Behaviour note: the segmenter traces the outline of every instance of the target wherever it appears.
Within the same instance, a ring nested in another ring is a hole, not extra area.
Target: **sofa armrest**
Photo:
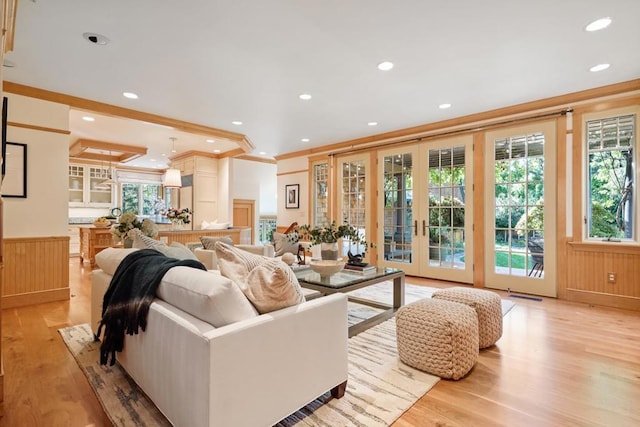
[[[210,425],[234,425],[239,426],[272,425],[348,379],[348,344],[347,299],[345,294],[334,294],[213,330],[204,334],[210,341]],[[228,399],[227,396],[242,396],[242,399]]]

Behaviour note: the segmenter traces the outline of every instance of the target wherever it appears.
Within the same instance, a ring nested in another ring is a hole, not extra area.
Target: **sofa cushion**
[[[118,266],[123,259],[128,255],[133,252],[139,250],[136,248],[105,248],[105,249],[97,253],[95,257],[96,262],[99,268],[103,270],[106,273],[112,276],[115,272]]]
[[[204,248],[210,250],[215,250],[215,246],[216,242],[221,241],[230,245],[233,245],[233,241],[231,236],[222,236],[218,237],[210,236],[201,236],[200,239]]]
[[[280,260],[263,256],[252,254],[222,242],[218,242],[215,247],[220,271],[222,275],[229,278],[237,284],[248,299],[261,314],[298,304],[306,301],[297,279],[292,269]]]
[[[217,274],[188,267],[177,266],[171,269],[165,274],[157,290],[157,297],[206,322],[211,324],[215,327],[220,327],[259,315],[237,285],[230,280]]]
[[[204,219],[201,224],[201,229],[218,230],[223,229],[227,229],[231,223],[227,222],[222,222],[218,223],[217,219],[212,222],[208,222]]]
[[[290,252],[288,253],[298,254],[298,242],[291,242],[289,239],[289,235],[277,232],[272,233],[275,252],[275,256],[281,256],[285,253]]]

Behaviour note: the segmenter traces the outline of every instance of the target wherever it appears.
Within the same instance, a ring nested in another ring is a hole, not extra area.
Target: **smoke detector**
[[[83,38],[94,44],[101,45],[105,45],[109,43],[110,41],[108,38],[103,35],[95,33],[88,32],[84,32],[86,33],[83,33]]]

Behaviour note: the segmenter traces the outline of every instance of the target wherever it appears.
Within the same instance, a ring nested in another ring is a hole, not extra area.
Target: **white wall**
[[[223,158],[218,161],[218,222],[231,222],[233,216],[232,213],[232,205],[230,201],[230,195],[233,191],[231,187],[232,183],[230,178],[231,170],[231,162],[229,158]]]
[[[277,193],[278,197],[277,210],[277,224],[280,226],[288,226],[294,222],[296,222],[300,225],[309,223],[309,184],[308,161],[308,157],[300,157],[292,159],[280,160],[277,164]],[[285,204],[285,186],[292,184],[300,184],[300,189],[299,194],[300,200],[299,209],[286,209]]]
[[[4,237],[18,237],[66,236],[68,224],[68,164],[69,134],[50,132],[13,126],[9,126],[7,132],[8,142],[27,143],[27,198],[4,198]],[[8,121],[63,131],[68,131],[69,109],[66,105],[5,93],[8,98]]]
[[[233,160],[233,192],[229,199],[250,199],[256,201],[256,215],[277,215],[276,195],[277,189],[277,166],[273,164],[238,159]]]

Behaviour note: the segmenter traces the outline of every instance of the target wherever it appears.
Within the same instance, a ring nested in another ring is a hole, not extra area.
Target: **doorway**
[[[255,244],[255,230],[256,226],[255,217],[255,200],[241,199],[233,199],[233,227],[248,227],[251,229],[250,238],[250,242],[240,242],[242,243]]]

